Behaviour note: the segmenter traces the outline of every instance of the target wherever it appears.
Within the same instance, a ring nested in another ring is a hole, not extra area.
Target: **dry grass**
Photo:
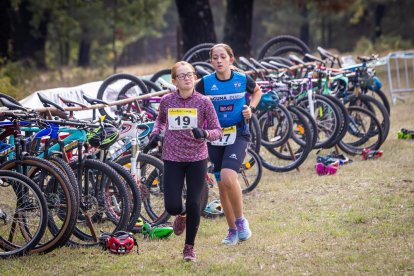
[[[233,247],[223,246],[221,241],[226,231],[225,219],[202,220],[196,243],[198,263],[184,263],[180,257],[185,237],[172,236],[168,241],[148,241],[137,235],[140,245],[140,254],[132,253],[125,256],[116,256],[98,248],[80,249],[62,248],[46,255],[33,255],[13,260],[0,260],[0,275],[30,274],[44,275],[53,274],[84,274],[125,275],[130,274],[197,275],[218,274],[235,275],[300,275],[364,274],[377,275],[414,275],[414,141],[398,140],[395,133],[402,127],[414,130],[414,119],[412,111],[414,97],[408,97],[405,103],[398,102],[392,108],[390,135],[382,148],[384,155],[379,160],[361,161],[360,156],[351,157],[355,162],[341,167],[336,175],[319,177],[314,171],[315,153],[311,153],[299,172],[277,173],[266,171],[257,189],[245,197],[245,213],[249,220],[254,234],[250,240]]]

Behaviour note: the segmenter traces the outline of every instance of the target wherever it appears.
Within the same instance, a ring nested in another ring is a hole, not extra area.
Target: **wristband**
[[[255,107],[251,105],[249,107],[251,110],[253,114],[256,110],[256,107]]]

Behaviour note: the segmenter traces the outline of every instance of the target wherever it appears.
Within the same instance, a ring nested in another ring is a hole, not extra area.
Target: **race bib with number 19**
[[[168,111],[168,126],[169,130],[181,130],[188,129],[197,128],[197,109],[195,108],[169,108]]]

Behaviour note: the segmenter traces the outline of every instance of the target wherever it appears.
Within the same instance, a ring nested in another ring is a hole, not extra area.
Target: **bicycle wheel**
[[[302,115],[304,116],[308,123],[310,127],[312,135],[311,134],[312,139],[311,144],[311,148],[313,149],[316,143],[317,139],[317,125],[315,120],[309,112],[303,108],[299,106],[295,106],[295,110],[296,109],[301,112]]]
[[[310,49],[309,48],[303,41],[296,37],[288,35],[281,35],[273,38],[266,42],[259,51],[259,54],[257,59],[260,60],[267,56],[271,56],[279,49],[288,46],[292,46],[292,48],[298,49],[301,51],[297,52],[296,53],[304,55],[306,53],[310,53]],[[285,54],[289,52],[284,52]]]
[[[135,227],[135,225],[141,213],[141,208],[142,204],[141,199],[141,193],[135,180],[127,169],[115,162],[107,160],[105,163],[111,166],[119,175],[126,186],[128,194],[128,201],[130,205],[130,216],[129,221],[127,225],[127,231],[137,232],[139,229]]]
[[[119,93],[124,86],[130,82],[132,82],[136,85],[132,87],[124,94],[130,97],[136,96],[148,93],[146,86],[141,79],[135,76],[128,74],[114,74],[104,80],[99,89],[97,94],[97,98],[104,101],[109,102],[115,101],[118,97]],[[115,105],[110,107],[100,108],[99,111],[101,115],[106,115],[108,120],[112,120],[114,119],[117,108]]]
[[[331,144],[340,131],[340,117],[339,112],[335,104],[330,100],[326,97],[319,95],[314,95],[313,103],[313,107],[314,113],[310,115],[312,115],[315,120],[317,124],[317,130],[318,138],[314,148],[321,148],[326,147]],[[309,112],[311,111],[308,98],[302,98],[301,100],[297,101],[298,105],[304,108]]]
[[[69,239],[75,225],[78,213],[76,193],[72,185],[68,180],[65,174],[56,166],[47,160],[34,157],[24,157],[24,160],[11,160],[1,164],[0,169],[17,171],[21,171],[38,185],[43,193],[46,199],[48,210],[48,227],[41,240],[31,251],[37,253],[47,253],[65,244]],[[23,233],[29,238],[30,233]]]
[[[182,60],[186,61],[190,63],[194,62],[199,61],[207,62],[210,59],[209,54],[210,50],[214,45],[214,43],[201,43],[191,48],[183,55]]]
[[[259,121],[256,115],[257,114],[252,114],[252,116],[249,122],[250,135],[251,139],[249,144],[249,148],[253,149],[256,153],[260,152],[261,143],[262,137],[261,139],[262,134],[261,134]]]
[[[73,171],[68,163],[63,160],[63,159],[56,156],[52,156],[47,159],[47,160],[51,162],[59,168],[65,175],[71,184],[73,188],[76,195],[76,204],[77,204],[75,208],[78,209],[80,195],[79,197],[80,191],[76,177]]]
[[[152,225],[159,225],[167,222],[170,217],[170,215],[166,212],[164,204],[163,169],[163,165],[162,161],[152,156],[141,153],[138,156],[136,163],[137,175],[139,182],[139,186],[141,193],[143,206],[146,212],[141,212],[142,221],[148,222]],[[131,154],[129,154],[116,161],[120,165],[124,166],[127,170],[131,171]]]
[[[259,153],[262,161],[263,167],[272,171],[279,172],[284,172],[296,169],[305,161],[312,148],[312,130],[306,118],[299,110],[292,106],[289,106],[288,109],[292,118],[293,126],[291,135],[284,145],[277,147],[262,147],[263,150]]]
[[[262,163],[260,157],[256,152],[249,148],[248,147],[246,156],[238,173],[238,178],[240,185],[242,189],[242,193],[248,193],[255,189],[261,180],[263,168],[262,167]]]
[[[374,150],[378,150],[380,148],[382,141],[382,131],[380,123],[373,113],[363,108],[355,106],[348,107],[348,111],[350,120],[347,134],[343,138],[337,145],[345,152],[352,155],[361,154],[363,149],[366,148]],[[364,143],[359,142],[363,139]]]
[[[366,109],[372,112],[380,122],[382,131],[382,139],[381,144],[384,142],[388,135],[390,127],[390,118],[388,113],[385,107],[378,100],[371,96],[367,95],[358,95],[360,96],[351,97],[350,101],[349,106],[358,106]],[[358,141],[363,144],[364,140],[362,139]]]
[[[129,206],[127,190],[116,171],[106,164],[98,160],[84,159],[80,165],[77,160],[69,164],[81,182],[81,186],[79,214],[73,234],[70,241],[70,245],[83,246],[91,246],[99,244],[99,235],[102,233],[113,233],[120,230],[125,230],[129,219]]]
[[[377,90],[373,90],[369,89],[365,94],[373,97],[378,100],[383,104],[387,111],[389,115],[391,115],[390,110],[390,104],[388,99],[386,95],[383,91],[379,89]]]
[[[159,84],[159,78],[163,78],[165,80],[170,83],[172,83],[171,78],[171,69],[163,69],[159,71],[155,73],[154,73],[150,79],[150,81],[155,82],[153,83]]]
[[[280,146],[285,143],[290,136],[292,131],[292,124],[291,117],[286,107],[282,105],[278,105],[277,107],[267,111],[260,114],[259,121],[261,132],[262,139],[261,140],[261,144],[265,146],[274,147]]]
[[[0,173],[0,258],[5,258],[24,255],[36,245],[41,239],[46,230],[47,220],[47,211],[46,200],[40,188],[29,178],[17,172],[7,171],[2,170]],[[27,232],[30,235],[22,235]],[[23,231],[18,230],[23,228]]]
[[[343,103],[337,98],[331,95],[321,95],[325,97],[326,97],[333,102],[336,106],[339,113],[339,117],[340,125],[338,133],[334,139],[327,145],[323,148],[329,148],[334,146],[346,135],[348,124],[349,126],[349,115],[347,110]]]

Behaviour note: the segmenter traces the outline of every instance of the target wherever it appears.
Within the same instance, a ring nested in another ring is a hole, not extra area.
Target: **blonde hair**
[[[188,66],[193,70],[191,71],[195,72],[195,70],[193,66],[189,63],[185,61],[180,61],[176,63],[172,66],[171,71],[171,78],[174,79],[175,79],[177,75],[176,73],[178,68],[182,66]]]

